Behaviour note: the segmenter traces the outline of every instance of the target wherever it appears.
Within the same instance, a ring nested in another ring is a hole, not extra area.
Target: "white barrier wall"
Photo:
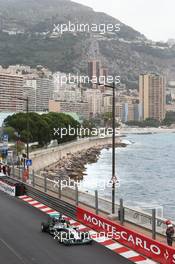
[[[0,190],[10,195],[11,196],[16,196],[16,186],[12,186],[0,180]]]
[[[41,170],[46,167],[56,162],[67,155],[67,153],[77,153],[75,152],[86,150],[92,147],[105,145],[106,144],[110,144],[112,141],[111,137],[109,138],[97,138],[83,139],[76,141],[60,145],[61,146],[46,149],[40,150],[30,153],[30,159],[32,159],[32,165],[31,169],[35,170],[36,171]],[[118,137],[118,142],[120,141]]]

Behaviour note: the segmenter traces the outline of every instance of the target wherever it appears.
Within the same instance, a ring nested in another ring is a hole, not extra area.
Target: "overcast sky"
[[[101,11],[111,15],[117,18],[126,24],[130,26],[144,34],[147,38],[158,41],[162,40],[166,41],[170,38],[175,38],[175,0],[73,0],[75,1],[91,7],[96,11]]]

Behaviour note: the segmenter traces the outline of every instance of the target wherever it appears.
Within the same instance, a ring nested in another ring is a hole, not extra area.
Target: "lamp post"
[[[112,214],[115,214],[115,191],[116,183],[118,183],[117,176],[116,178],[115,171],[115,139],[115,128],[116,130],[115,123],[115,114],[116,110],[115,105],[115,94],[116,86],[114,81],[112,85],[98,83],[94,83],[96,84],[110,88],[114,89],[113,90],[112,99],[112,127],[113,131],[112,136],[112,174],[111,181],[110,181],[112,184]]]
[[[115,127],[116,129],[115,124],[115,83],[113,83],[112,90],[113,88],[112,107],[112,126],[113,130],[112,139],[112,176],[111,180],[112,184],[112,214],[116,213],[115,212],[115,187],[117,179],[116,175],[115,174]]]
[[[25,101],[26,101],[26,106],[27,120],[27,159],[29,159],[29,98],[27,97]]]

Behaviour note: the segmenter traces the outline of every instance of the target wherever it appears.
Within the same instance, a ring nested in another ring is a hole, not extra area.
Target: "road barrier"
[[[51,177],[48,175],[40,175],[33,171],[31,171],[29,177],[28,185],[40,190],[53,196],[57,197],[61,200],[65,200],[76,205],[81,205],[87,206],[93,210],[98,214],[99,213],[106,214],[110,215],[112,206],[111,204],[111,200],[100,196],[100,194],[98,191],[94,191],[94,193],[79,190],[76,186],[72,187],[68,187],[62,188],[59,180],[51,180]],[[154,209],[149,213],[140,209],[130,207],[125,205],[121,199],[119,204],[116,200],[115,209],[115,219],[119,220],[121,224],[126,223],[130,223],[141,227],[152,232],[152,238],[156,238],[156,235],[159,234],[165,236],[166,229],[166,225],[164,223],[166,219],[162,218],[155,214],[155,210]],[[12,169],[12,174],[16,179],[23,180],[23,168],[20,169],[13,166]]]
[[[77,221],[78,221],[91,228],[99,232],[112,233],[115,240],[116,236],[116,232],[117,234],[117,241],[122,244],[149,258],[150,258],[155,261],[162,264],[171,264],[175,263],[175,249],[150,238],[144,235],[140,234],[117,223],[109,220],[98,215],[88,211],[79,207],[77,207]]]
[[[26,193],[29,196],[44,204],[61,213],[65,214],[70,217],[76,219],[76,213],[77,211],[76,206],[73,205],[59,199],[47,194],[43,192],[33,188],[27,185],[25,185]]]
[[[23,183],[20,183],[17,181],[8,177],[0,177],[0,190],[10,195],[11,196],[19,196],[24,194],[25,192],[25,188]]]
[[[18,179],[16,180],[12,179],[14,178],[8,178],[12,181],[16,182],[17,184],[17,186],[24,186],[25,192],[19,195],[23,195],[26,194],[32,198],[37,200],[38,201],[59,212],[65,214],[70,217],[76,219],[77,211],[77,210],[76,206],[62,200],[54,197],[44,192],[39,190],[32,187],[26,183],[22,183],[22,181]]]

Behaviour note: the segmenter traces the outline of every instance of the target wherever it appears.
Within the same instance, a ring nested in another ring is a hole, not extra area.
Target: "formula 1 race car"
[[[89,232],[82,232],[76,227],[71,226],[69,222],[67,221],[60,215],[59,217],[50,217],[47,223],[42,223],[41,226],[41,231],[43,232],[47,232],[53,236],[55,240],[56,238],[60,244],[61,243],[65,245],[76,245],[91,244],[93,240],[91,238]]]
[[[70,225],[69,221],[67,221],[60,215],[57,216],[49,217],[49,219],[47,223],[42,222],[41,225],[41,230],[42,232],[46,232],[52,235],[56,234],[55,233],[55,231],[59,231],[63,230]]]

